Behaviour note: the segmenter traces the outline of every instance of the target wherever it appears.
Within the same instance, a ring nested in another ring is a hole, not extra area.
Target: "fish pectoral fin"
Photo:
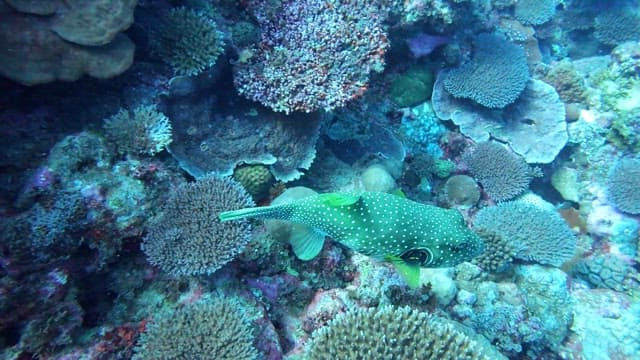
[[[417,265],[410,264],[405,261],[401,258],[396,256],[390,255],[385,256],[385,260],[393,264],[396,269],[401,276],[405,281],[409,287],[413,289],[417,288],[420,284],[420,267]]]
[[[327,193],[320,195],[324,204],[331,207],[338,207],[351,205],[355,203],[360,199],[359,195],[339,193]]]
[[[323,247],[326,235],[306,225],[300,224],[292,224],[290,243],[295,254],[299,259],[305,261],[313,259],[319,254]]]

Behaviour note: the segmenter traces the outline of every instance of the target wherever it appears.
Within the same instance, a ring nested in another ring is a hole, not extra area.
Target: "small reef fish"
[[[290,241],[294,252],[299,259],[306,260],[313,259],[322,250],[326,235],[358,252],[377,259],[391,262],[410,287],[418,287],[420,267],[449,267],[471,259],[482,251],[484,247],[482,240],[467,227],[462,216],[457,210],[441,208],[412,201],[401,196],[380,192],[364,192],[358,195],[341,193],[329,193],[312,196],[285,204],[228,211],[219,214],[220,221],[226,221],[244,218],[269,219],[277,219],[305,225],[297,228]]]

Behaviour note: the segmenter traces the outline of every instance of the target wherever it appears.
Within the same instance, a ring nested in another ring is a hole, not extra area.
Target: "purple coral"
[[[239,92],[246,97],[259,102],[277,111],[288,113],[293,111],[312,112],[321,109],[329,110],[343,106],[351,99],[359,97],[366,91],[369,74],[372,70],[378,72],[383,70],[384,56],[389,43],[382,25],[387,10],[368,2],[305,0],[301,1],[293,0],[284,1],[276,8],[271,7],[271,2],[263,0],[254,0],[249,2],[252,10],[263,31],[260,45],[250,50],[252,56],[247,60],[236,64],[234,81]]]

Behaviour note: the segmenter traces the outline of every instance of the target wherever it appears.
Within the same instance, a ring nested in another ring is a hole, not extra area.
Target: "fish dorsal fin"
[[[409,287],[413,289],[417,288],[420,284],[420,267],[417,265],[408,263],[401,258],[393,255],[385,255],[385,260],[393,264],[396,269],[401,276],[405,281]]]
[[[323,247],[325,239],[325,235],[309,226],[302,224],[296,224],[292,224],[290,239],[293,251],[298,258],[305,261],[313,259],[319,254]]]
[[[397,188],[393,190],[389,193],[391,194],[402,198],[406,198],[406,195],[401,188]]]
[[[360,198],[359,195],[340,193],[328,193],[320,195],[322,200],[325,205],[332,207],[339,207],[351,205],[355,204]]]

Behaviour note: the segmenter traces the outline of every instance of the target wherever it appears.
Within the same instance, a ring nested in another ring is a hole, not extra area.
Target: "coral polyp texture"
[[[230,179],[205,178],[194,183],[186,184],[173,193],[165,204],[160,215],[149,224],[147,235],[143,238],[142,248],[150,262],[172,275],[188,275],[211,274],[235,258],[251,239],[251,228],[248,222],[240,221],[221,223],[216,215],[222,211],[254,206],[254,203],[250,196],[239,183]]]
[[[121,109],[114,115],[104,120],[103,126],[105,130],[105,134],[108,139],[115,144],[119,153],[124,154],[140,155],[141,154],[153,155],[165,149],[172,141],[172,127],[168,118],[153,105],[148,105],[138,107],[132,111],[125,109]]]
[[[171,66],[177,75],[196,75],[213,66],[224,49],[224,34],[219,29],[215,21],[204,14],[195,10],[181,7],[169,10],[165,15],[161,26],[152,32],[151,43],[154,52],[166,63]]]
[[[474,220],[474,228],[492,232],[506,240],[518,250],[515,257],[521,259],[556,266],[560,266],[573,257],[576,245],[576,238],[564,219],[555,211],[523,201],[510,201],[495,206],[485,207],[478,212]]]
[[[472,59],[458,67],[447,72],[444,82],[444,88],[452,95],[457,98],[470,99],[479,104],[488,108],[503,108],[516,100],[524,90],[530,77],[525,53],[522,48],[497,35],[489,34],[479,34],[474,41],[474,53]]]
[[[325,326],[314,332],[305,359],[313,360],[354,359],[435,359],[441,360],[456,359],[490,359],[491,351],[485,351],[489,346],[478,343],[471,337],[455,327],[446,320],[406,307],[398,308],[390,306],[385,306],[378,308],[354,309],[338,315]],[[497,359],[503,358],[498,355]]]
[[[595,19],[595,26],[594,37],[600,42],[606,45],[615,46],[627,41],[637,40],[640,36],[640,16],[634,8],[617,8],[613,7],[607,11],[600,13]]]
[[[609,200],[613,203],[615,207],[624,212],[635,215],[640,214],[640,193],[638,187],[640,176],[640,159],[625,158],[618,161],[611,170],[608,178],[607,187],[607,192]]]
[[[366,2],[354,2],[344,0],[329,2],[318,0],[293,0],[283,1],[274,9],[272,2],[261,0],[249,1],[250,7],[263,32],[260,45],[250,49],[251,57],[244,62],[238,62],[235,67],[234,82],[240,94],[252,100],[260,102],[276,111],[288,113],[293,111],[310,112],[322,109],[329,110],[343,106],[350,100],[361,96],[367,89],[370,71],[381,72],[384,67],[384,55],[389,45],[382,23],[385,19],[384,12],[376,1]]]
[[[515,5],[515,17],[524,24],[531,25],[540,25],[545,23],[550,20],[555,14],[558,1],[556,0],[518,0]]]
[[[512,199],[526,191],[533,177],[534,169],[530,168],[523,158],[511,152],[503,145],[493,142],[482,142],[472,147],[463,154],[463,161],[468,167],[473,175],[480,183],[487,194],[495,201],[504,201]]]
[[[254,336],[250,319],[245,313],[238,299],[217,296],[212,298],[206,298],[194,304],[186,305],[171,312],[160,313],[147,323],[145,330],[141,335],[135,348],[134,360],[159,359],[184,359],[249,360],[258,358],[258,352],[253,345]]]

